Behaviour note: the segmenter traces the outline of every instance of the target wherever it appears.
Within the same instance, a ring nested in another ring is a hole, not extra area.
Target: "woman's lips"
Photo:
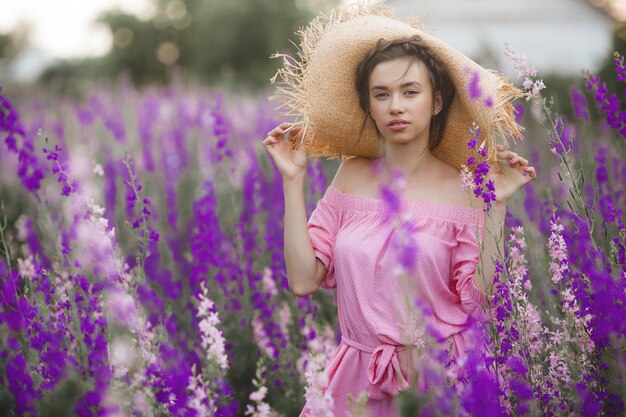
[[[392,120],[392,121],[388,123],[387,127],[392,131],[397,132],[401,131],[405,129],[409,126],[409,122],[402,120]]]

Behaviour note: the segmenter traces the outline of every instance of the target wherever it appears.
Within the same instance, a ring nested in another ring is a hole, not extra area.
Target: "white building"
[[[44,72],[58,61],[47,54],[36,48],[30,47],[26,47],[19,52],[15,57],[11,58],[0,59],[0,85],[5,83],[28,84],[35,82]]]
[[[513,68],[504,53],[504,45],[507,41],[517,53],[526,55],[529,64],[537,68],[539,75],[553,73],[564,75],[580,74],[581,69],[597,70],[612,53],[612,18],[604,11],[595,7],[586,0],[386,0],[395,10],[395,16],[403,18],[418,18],[422,23],[424,29],[447,42],[485,66],[498,69],[514,78]]]

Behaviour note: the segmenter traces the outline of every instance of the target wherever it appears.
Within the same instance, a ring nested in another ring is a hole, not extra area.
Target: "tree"
[[[336,0],[311,0],[307,3],[303,0],[154,0],[156,12],[152,18],[145,20],[116,11],[107,13],[98,20],[109,27],[114,40],[112,48],[105,59],[113,77],[127,70],[133,80],[139,83],[154,81],[167,81],[168,69],[175,66],[181,67],[187,72],[213,83],[230,81],[254,85],[266,84],[281,63],[268,59],[273,52],[295,53],[295,47],[289,42],[295,38],[294,32],[309,21],[314,14],[313,8],[330,8]]]

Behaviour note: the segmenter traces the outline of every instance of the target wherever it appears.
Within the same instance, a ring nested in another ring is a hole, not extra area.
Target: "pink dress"
[[[484,214],[481,209],[419,201],[402,201],[401,212],[417,227],[414,237],[418,253],[417,261],[409,280],[402,280],[394,270],[398,263],[397,247],[391,243],[395,230],[389,222],[383,223],[385,202],[372,197],[344,193],[330,185],[309,219],[309,233],[316,256],[323,262],[329,272],[320,287],[335,288],[342,340],[325,370],[328,380],[327,390],[334,400],[334,417],[347,417],[351,413],[346,399],[349,394],[356,399],[364,391],[368,392],[367,409],[371,417],[390,417],[398,415],[392,400],[400,391],[407,388],[415,373],[410,348],[419,342],[414,334],[407,301],[420,300],[429,306],[433,314],[429,319],[451,347],[451,354],[458,356],[468,346],[464,336],[469,316],[484,317],[482,306],[486,296],[472,283],[479,258],[477,238],[482,240]],[[300,417],[309,416],[306,404]]]

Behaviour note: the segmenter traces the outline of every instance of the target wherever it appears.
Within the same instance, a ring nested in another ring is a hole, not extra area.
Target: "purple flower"
[[[152,95],[148,95],[141,104],[137,114],[138,122],[137,120],[139,138],[141,142],[143,169],[148,172],[153,172],[155,168],[153,153],[153,130],[155,126],[154,120],[158,119],[160,104],[157,97]]]
[[[36,400],[40,398],[41,394],[35,389],[33,381],[27,369],[27,364],[23,354],[17,353],[6,362],[6,378],[8,382],[8,389],[13,395],[15,403],[15,410],[18,416],[26,414],[35,415],[34,405]]]
[[[476,146],[478,142],[478,138],[480,134],[480,130],[476,130],[474,131],[475,135],[468,143],[468,147],[471,149],[475,150]],[[474,162],[470,163],[468,160],[468,164],[474,164],[472,163]]]
[[[472,138],[468,143],[468,148],[476,151],[481,158],[480,162],[476,164],[477,160],[476,156],[472,156],[468,157],[466,164],[472,171],[471,175],[463,175],[464,183],[468,182],[469,187],[473,192],[476,197],[482,197],[485,204],[484,209],[486,211],[490,210],[492,206],[491,202],[496,200],[495,188],[492,180],[485,182],[486,175],[488,174],[490,168],[486,160],[485,161],[487,149],[483,146],[478,149],[476,147],[479,141],[480,131],[475,124],[469,131],[473,134]],[[471,177],[471,184],[469,184],[469,177]]]
[[[213,267],[218,271],[228,271],[228,267],[231,263],[231,248],[226,244],[228,240],[221,227],[217,213],[217,200],[215,188],[212,182],[208,181],[204,184],[205,193],[203,197],[193,203],[193,215],[187,228],[190,232],[190,250],[192,255],[190,285],[193,294],[198,295],[200,290],[200,283],[208,278],[209,268]],[[217,272],[215,278],[220,285],[225,296],[229,294],[229,285],[226,280],[221,278],[223,273]]]
[[[564,116],[557,116],[555,119],[555,129],[558,136],[553,138],[551,153],[557,157],[571,151],[570,148],[573,147],[576,131],[574,127],[568,121]]]
[[[509,358],[508,365],[509,369],[514,372],[514,373],[519,375],[525,377],[527,372],[527,369],[523,361],[516,355],[514,355]]]
[[[414,224],[411,219],[407,219],[402,217],[403,197],[406,190],[406,179],[403,173],[395,170],[392,174],[392,180],[391,184],[382,184],[379,188],[379,193],[384,204],[385,215],[382,218],[384,224],[391,224],[395,231],[391,244],[399,255],[398,259],[399,265],[405,271],[411,271],[416,266],[418,249],[415,240],[415,235],[416,229]]]
[[[385,203],[385,207],[387,208],[388,212],[392,214],[396,214],[400,213],[402,204],[399,194],[394,191],[389,185],[385,184],[380,186],[379,192],[382,199]]]
[[[213,162],[218,163],[222,161],[224,157],[232,158],[233,156],[232,150],[228,146],[228,135],[229,125],[227,117],[223,111],[222,105],[223,99],[221,95],[217,95],[215,98],[216,103],[214,108],[211,112],[211,116],[213,117],[213,133],[216,139],[216,146],[212,153],[214,160]]]
[[[588,391],[587,387],[581,383],[577,383],[576,388],[581,402],[579,411],[581,415],[592,417],[593,416],[600,416],[602,411],[602,403],[598,399],[593,393]]]
[[[476,100],[480,99],[482,95],[482,91],[479,84],[480,84],[480,78],[479,74],[476,70],[472,75],[471,79],[468,85],[468,91],[470,99],[475,100]]]
[[[494,417],[502,417],[506,416],[505,411],[499,402],[498,395],[499,389],[498,384],[489,373],[482,371],[476,371],[472,375],[471,384],[465,392],[461,400],[462,407],[468,414],[473,416]]]
[[[609,93],[606,83],[601,83],[600,77],[587,75],[585,84],[588,91],[593,92],[593,97],[600,108],[600,112],[605,115],[607,124],[624,138],[626,138],[626,110],[622,110],[620,106],[620,101],[615,93]]]
[[[121,114],[116,114],[105,117],[105,120],[104,120],[106,128],[111,132],[113,136],[117,141],[122,143],[126,142],[126,136],[125,127],[123,122],[123,118]]]
[[[28,191],[33,192],[39,190],[41,181],[44,177],[44,168],[40,163],[35,153],[35,148],[31,139],[26,136],[25,129],[20,120],[20,116],[9,99],[0,94],[0,138],[4,137],[8,150],[18,156],[18,173],[23,185]],[[0,85],[0,93],[3,92]]]
[[[586,123],[590,123],[590,118],[588,109],[587,102],[584,96],[576,86],[573,86],[570,90],[570,95],[573,106],[574,112],[574,116],[582,120]]]
[[[522,380],[515,378],[509,378],[509,386],[518,399],[523,400],[528,400],[532,398],[532,391],[528,383]]]
[[[608,180],[608,174],[606,164],[607,159],[606,158],[607,148],[603,146],[598,149],[598,150],[594,159],[598,164],[596,168],[596,179],[599,185],[605,184]]]
[[[63,149],[56,143],[53,150],[45,148],[42,149],[43,153],[48,155],[46,159],[50,161],[52,174],[57,176],[58,182],[62,185],[61,195],[68,197],[70,194],[79,190],[79,183],[75,180],[70,179],[67,164],[61,160],[60,156]],[[44,141],[48,144],[48,137],[44,135]]]
[[[488,172],[489,170],[489,166],[486,161],[483,161],[476,165],[475,173],[480,175],[481,178],[485,176]]]
[[[624,57],[620,55],[617,51],[614,55],[614,63],[618,82],[622,82],[626,81],[626,67],[624,64]]]

